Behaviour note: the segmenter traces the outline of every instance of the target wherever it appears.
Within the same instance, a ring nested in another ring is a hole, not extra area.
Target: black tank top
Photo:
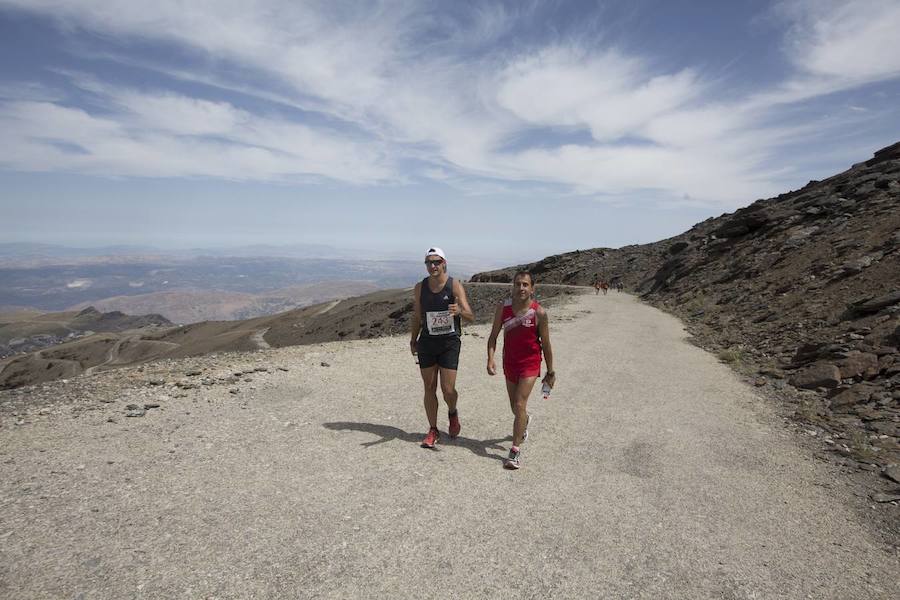
[[[460,337],[461,329],[461,320],[458,315],[453,317],[449,316],[449,304],[456,302],[453,292],[453,278],[449,277],[443,288],[438,293],[432,293],[428,285],[428,277],[421,281],[420,290],[420,303],[422,314],[420,337],[437,338]]]

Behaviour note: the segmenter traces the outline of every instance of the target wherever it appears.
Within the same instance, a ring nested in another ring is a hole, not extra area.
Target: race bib
[[[426,313],[426,321],[429,335],[443,335],[455,332],[454,319],[449,311],[430,311]]]

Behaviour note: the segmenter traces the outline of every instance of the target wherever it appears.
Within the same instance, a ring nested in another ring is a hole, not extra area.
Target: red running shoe
[[[459,435],[461,428],[458,412],[452,415],[449,415],[449,424],[448,431],[450,438],[455,438]]]
[[[421,447],[426,448],[433,449],[440,438],[440,434],[437,428],[431,428],[421,443]]]

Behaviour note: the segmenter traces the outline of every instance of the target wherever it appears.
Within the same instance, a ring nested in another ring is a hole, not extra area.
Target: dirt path
[[[325,314],[332,310],[336,306],[343,300],[338,299],[333,301],[332,301],[325,306],[320,310],[319,310],[317,314]]]
[[[418,446],[424,424],[419,377],[403,337],[261,351],[240,359],[271,367],[231,395],[222,385],[194,390],[188,398],[170,399],[142,418],[124,419],[121,406],[103,404],[73,420],[63,413],[0,431],[0,597],[209,598],[890,598],[900,577],[899,561],[878,544],[844,498],[850,495],[830,467],[811,458],[761,399],[712,356],[686,343],[679,322],[622,294],[582,296],[551,314],[559,383],[548,402],[532,396],[533,422],[521,472],[502,470],[511,424],[502,378],[484,375],[485,325],[466,329],[459,378],[462,437],[428,452]],[[442,408],[439,426],[446,431],[446,412]]]
[[[103,362],[93,366],[85,368],[83,371],[84,376],[89,376],[101,368],[111,363],[118,358],[121,347],[126,341],[130,341],[139,337],[140,336],[133,336],[129,337],[121,337],[111,346],[107,352]]]
[[[268,349],[272,347],[268,343],[264,338],[265,334],[269,331],[269,326],[256,331],[251,335],[251,341],[256,344],[258,349]]]
[[[119,360],[122,346],[127,343],[140,342],[142,339],[142,333],[135,335],[128,335],[121,337],[115,343],[107,352],[102,363],[86,368],[81,372],[85,376],[89,376],[109,365],[113,364]],[[156,341],[155,344],[165,345],[173,348],[177,348],[178,344],[168,342]]]

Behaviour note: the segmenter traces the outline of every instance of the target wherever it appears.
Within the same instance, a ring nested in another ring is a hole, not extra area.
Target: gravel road
[[[469,327],[464,338],[459,379],[462,436],[431,451],[418,447],[426,426],[419,377],[404,337],[278,349],[203,359],[227,372],[238,362],[270,367],[235,386],[201,386],[182,398],[168,398],[141,418],[124,418],[124,404],[82,402],[90,410],[59,409],[0,427],[0,598],[890,598],[897,592],[900,564],[868,531],[831,466],[813,459],[769,405],[714,357],[687,343],[680,322],[621,293],[583,295],[550,313],[559,384],[547,402],[535,391],[530,404],[534,417],[520,472],[502,470],[512,425],[502,377],[484,374],[487,326]],[[438,425],[446,432],[446,410],[442,408]]]

